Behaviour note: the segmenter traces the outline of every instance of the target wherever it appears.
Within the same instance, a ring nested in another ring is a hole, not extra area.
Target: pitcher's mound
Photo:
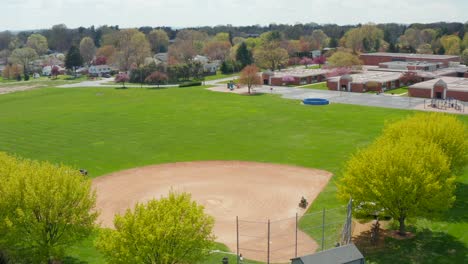
[[[205,206],[205,211],[216,219],[214,230],[218,242],[224,243],[235,253],[237,244],[236,225],[236,216],[239,216],[239,230],[240,252],[244,257],[266,262],[268,241],[267,237],[268,229],[267,220],[271,218],[270,233],[270,262],[286,262],[295,255],[295,213],[303,214],[304,210],[297,207],[302,195],[311,203],[326,185],[332,174],[325,171],[292,166],[263,163],[232,161],[205,161],[203,162],[183,162],[142,167],[113,173],[93,180],[93,185],[97,192],[97,207],[101,212],[99,220],[104,227],[113,227],[114,214],[124,213],[126,209],[131,208],[137,203],[167,195],[170,190],[191,193],[194,200]],[[298,255],[309,254],[315,251],[317,244],[303,232],[298,233]]]

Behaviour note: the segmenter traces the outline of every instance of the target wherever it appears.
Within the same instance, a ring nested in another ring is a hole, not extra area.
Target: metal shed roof
[[[304,264],[341,264],[359,260],[364,259],[364,257],[354,244],[349,244],[344,246],[338,247],[328,250],[305,256],[292,259],[294,261],[300,261]]]

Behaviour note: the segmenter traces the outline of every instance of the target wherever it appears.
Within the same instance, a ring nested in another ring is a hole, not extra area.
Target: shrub
[[[202,82],[186,82],[179,84],[179,86],[180,88],[185,87],[201,86],[202,84]]]
[[[214,224],[214,219],[205,213],[203,207],[192,200],[190,194],[185,193],[179,194],[171,192],[168,197],[164,197],[158,200],[151,200],[145,204],[137,204],[133,210],[127,210],[125,214],[116,216],[114,220],[115,230],[107,229],[101,232],[96,242],[96,246],[103,254],[109,263],[121,264],[120,263],[196,263],[205,258],[213,247],[214,237],[212,231]]]

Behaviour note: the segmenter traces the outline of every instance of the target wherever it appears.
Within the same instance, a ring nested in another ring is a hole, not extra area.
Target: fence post
[[[352,233],[352,215],[353,201],[351,197],[349,203],[349,209],[348,207],[349,213],[348,221],[349,225],[349,229],[348,244],[351,243]]]
[[[295,257],[297,258],[298,242],[298,214],[296,211],[295,226]]]
[[[267,264],[270,264],[270,219],[268,219],[268,237],[267,241],[268,239],[267,243],[268,241],[267,250]]]
[[[237,215],[236,218],[236,229],[237,243],[237,247],[236,256],[237,264],[239,264],[239,220]]]
[[[326,213],[325,208],[323,208],[323,212],[322,227],[322,251],[324,250],[325,244],[324,246],[325,240],[325,211]]]

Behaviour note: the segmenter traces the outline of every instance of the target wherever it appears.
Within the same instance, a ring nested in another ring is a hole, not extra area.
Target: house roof
[[[468,78],[448,77],[443,77],[435,79],[434,79],[423,82],[417,83],[411,86],[409,86],[409,88],[422,89],[432,89],[436,84],[441,82],[442,81],[446,83],[447,87],[448,90],[452,90],[464,92],[468,92]]]
[[[343,246],[334,248],[324,251],[319,252],[314,254],[296,258],[291,260],[300,260],[304,264],[341,264],[363,259],[364,257],[354,244],[350,244]]]
[[[155,58],[163,62],[166,62],[168,59],[168,53],[158,53],[154,55],[154,59]]]
[[[427,59],[459,59],[460,57],[456,55],[442,55],[426,54],[422,54],[402,53],[391,53],[381,52],[378,52],[374,53],[369,53],[361,54],[361,56],[376,56],[395,57],[399,57],[409,59],[418,59],[422,60]]]
[[[111,67],[108,65],[93,65],[89,68],[92,69],[92,68],[95,69],[106,69]]]

